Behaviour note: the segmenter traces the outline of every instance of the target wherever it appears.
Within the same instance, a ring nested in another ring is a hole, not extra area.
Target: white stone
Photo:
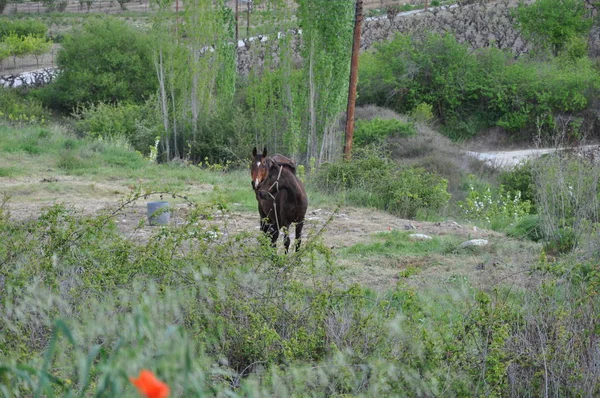
[[[429,240],[433,238],[427,235],[418,233],[419,234],[411,234],[410,233],[409,238],[416,240]]]
[[[459,248],[463,248],[473,246],[485,246],[489,244],[489,241],[484,239],[474,239],[462,243],[459,247]]]

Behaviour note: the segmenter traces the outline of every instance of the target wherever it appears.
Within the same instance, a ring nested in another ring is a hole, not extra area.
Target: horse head
[[[258,152],[255,146],[252,153],[253,160],[251,166],[251,172],[252,186],[254,190],[258,190],[261,183],[268,177],[269,171],[269,167],[266,160],[267,158],[267,150],[265,147],[261,155]]]

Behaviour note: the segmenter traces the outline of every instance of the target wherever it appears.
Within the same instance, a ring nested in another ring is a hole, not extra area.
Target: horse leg
[[[289,229],[287,228],[286,227],[283,231],[284,240],[285,252],[287,254],[289,250],[290,242],[291,242],[289,234]]]
[[[303,221],[296,223],[295,232],[295,248],[296,252],[299,251],[300,246],[301,242],[301,235],[304,221]]]
[[[272,229],[271,236],[271,242],[272,240],[271,246],[274,248],[276,248],[276,242],[279,236],[279,231],[276,227],[276,226],[271,225]]]

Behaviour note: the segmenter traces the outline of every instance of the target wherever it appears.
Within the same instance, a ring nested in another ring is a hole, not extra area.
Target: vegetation
[[[559,26],[538,26],[528,13],[571,5],[570,1],[544,0],[516,8],[521,27],[538,47],[529,57],[516,58],[495,49],[470,50],[447,35],[401,36],[362,55],[359,101],[392,107],[358,107],[353,161],[338,161],[353,6],[353,1],[298,0],[296,9],[279,0],[263,0],[266,10],[255,13],[271,34],[293,20],[303,28],[302,43],[291,34],[263,45],[265,63],[244,78],[235,73],[234,16],[222,1],[198,0],[175,16],[166,1],[153,3],[154,11],[141,23],[106,17],[84,17],[84,26],[67,35],[58,61],[63,71],[56,83],[42,90],[1,90],[0,98],[0,232],[0,394],[7,396],[135,396],[131,378],[148,368],[169,386],[172,396],[512,396],[599,396],[600,374],[597,366],[600,234],[598,166],[592,157],[563,151],[499,173],[466,156],[460,147],[434,130],[438,127],[458,141],[493,126],[509,132],[514,139],[535,134],[537,139],[580,140],[594,130],[599,71],[580,43],[589,22],[578,7]],[[250,147],[263,145],[299,160],[298,175],[306,182],[311,204],[301,251],[285,256],[257,231],[256,202],[248,181],[247,160]],[[169,199],[174,221],[167,226],[148,226],[144,202]],[[43,37],[41,24],[16,17],[1,42]],[[490,240],[486,246],[463,245],[474,236]],[[303,61],[292,58],[292,48],[301,48]]]
[[[542,62],[521,58],[515,61],[509,54],[493,48],[486,48],[471,52],[466,45],[459,44],[454,37],[431,34],[424,37],[397,36],[393,41],[377,45],[376,50],[362,55],[359,85],[359,103],[387,106],[401,113],[411,112],[423,103],[431,105],[434,113],[450,137],[463,139],[473,136],[483,128],[497,126],[522,137],[541,132],[548,137],[553,133],[555,117],[563,113],[580,114],[590,107],[598,92],[598,71],[587,57],[567,61],[557,58]]]
[[[575,0],[540,0],[528,5],[520,3],[515,12],[517,19],[523,33],[540,47],[550,49],[554,56],[581,43],[583,52],[579,52],[578,57],[586,56],[587,38],[594,20],[588,16],[585,3]]]
[[[106,102],[115,104],[122,101],[136,103],[141,103],[147,97],[155,93],[157,85],[156,76],[152,68],[151,38],[139,30],[132,28],[113,18],[100,18],[88,20],[81,29],[65,37],[57,61],[61,73],[53,84],[44,88],[41,96],[48,106],[69,111],[74,109],[80,104]]]
[[[38,61],[38,57],[48,52],[52,45],[52,42],[46,39],[47,26],[41,22],[33,20],[17,20],[13,21],[4,21],[0,29],[0,70],[2,69],[4,61],[10,57],[13,57],[13,63],[16,63],[16,58],[30,55],[34,55]]]

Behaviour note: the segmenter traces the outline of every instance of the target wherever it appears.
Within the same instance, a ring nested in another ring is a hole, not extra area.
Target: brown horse
[[[291,224],[295,223],[296,252],[298,251],[301,241],[301,234],[308,203],[307,196],[303,184],[297,176],[295,163],[290,159],[282,155],[277,154],[267,157],[267,151],[265,147],[262,154],[258,154],[256,146],[252,153],[253,159],[251,167],[252,184],[258,203],[258,208],[261,219],[260,224],[262,232],[270,235],[274,247],[279,236],[279,231],[283,231],[285,251],[289,251],[290,241],[288,231]]]

